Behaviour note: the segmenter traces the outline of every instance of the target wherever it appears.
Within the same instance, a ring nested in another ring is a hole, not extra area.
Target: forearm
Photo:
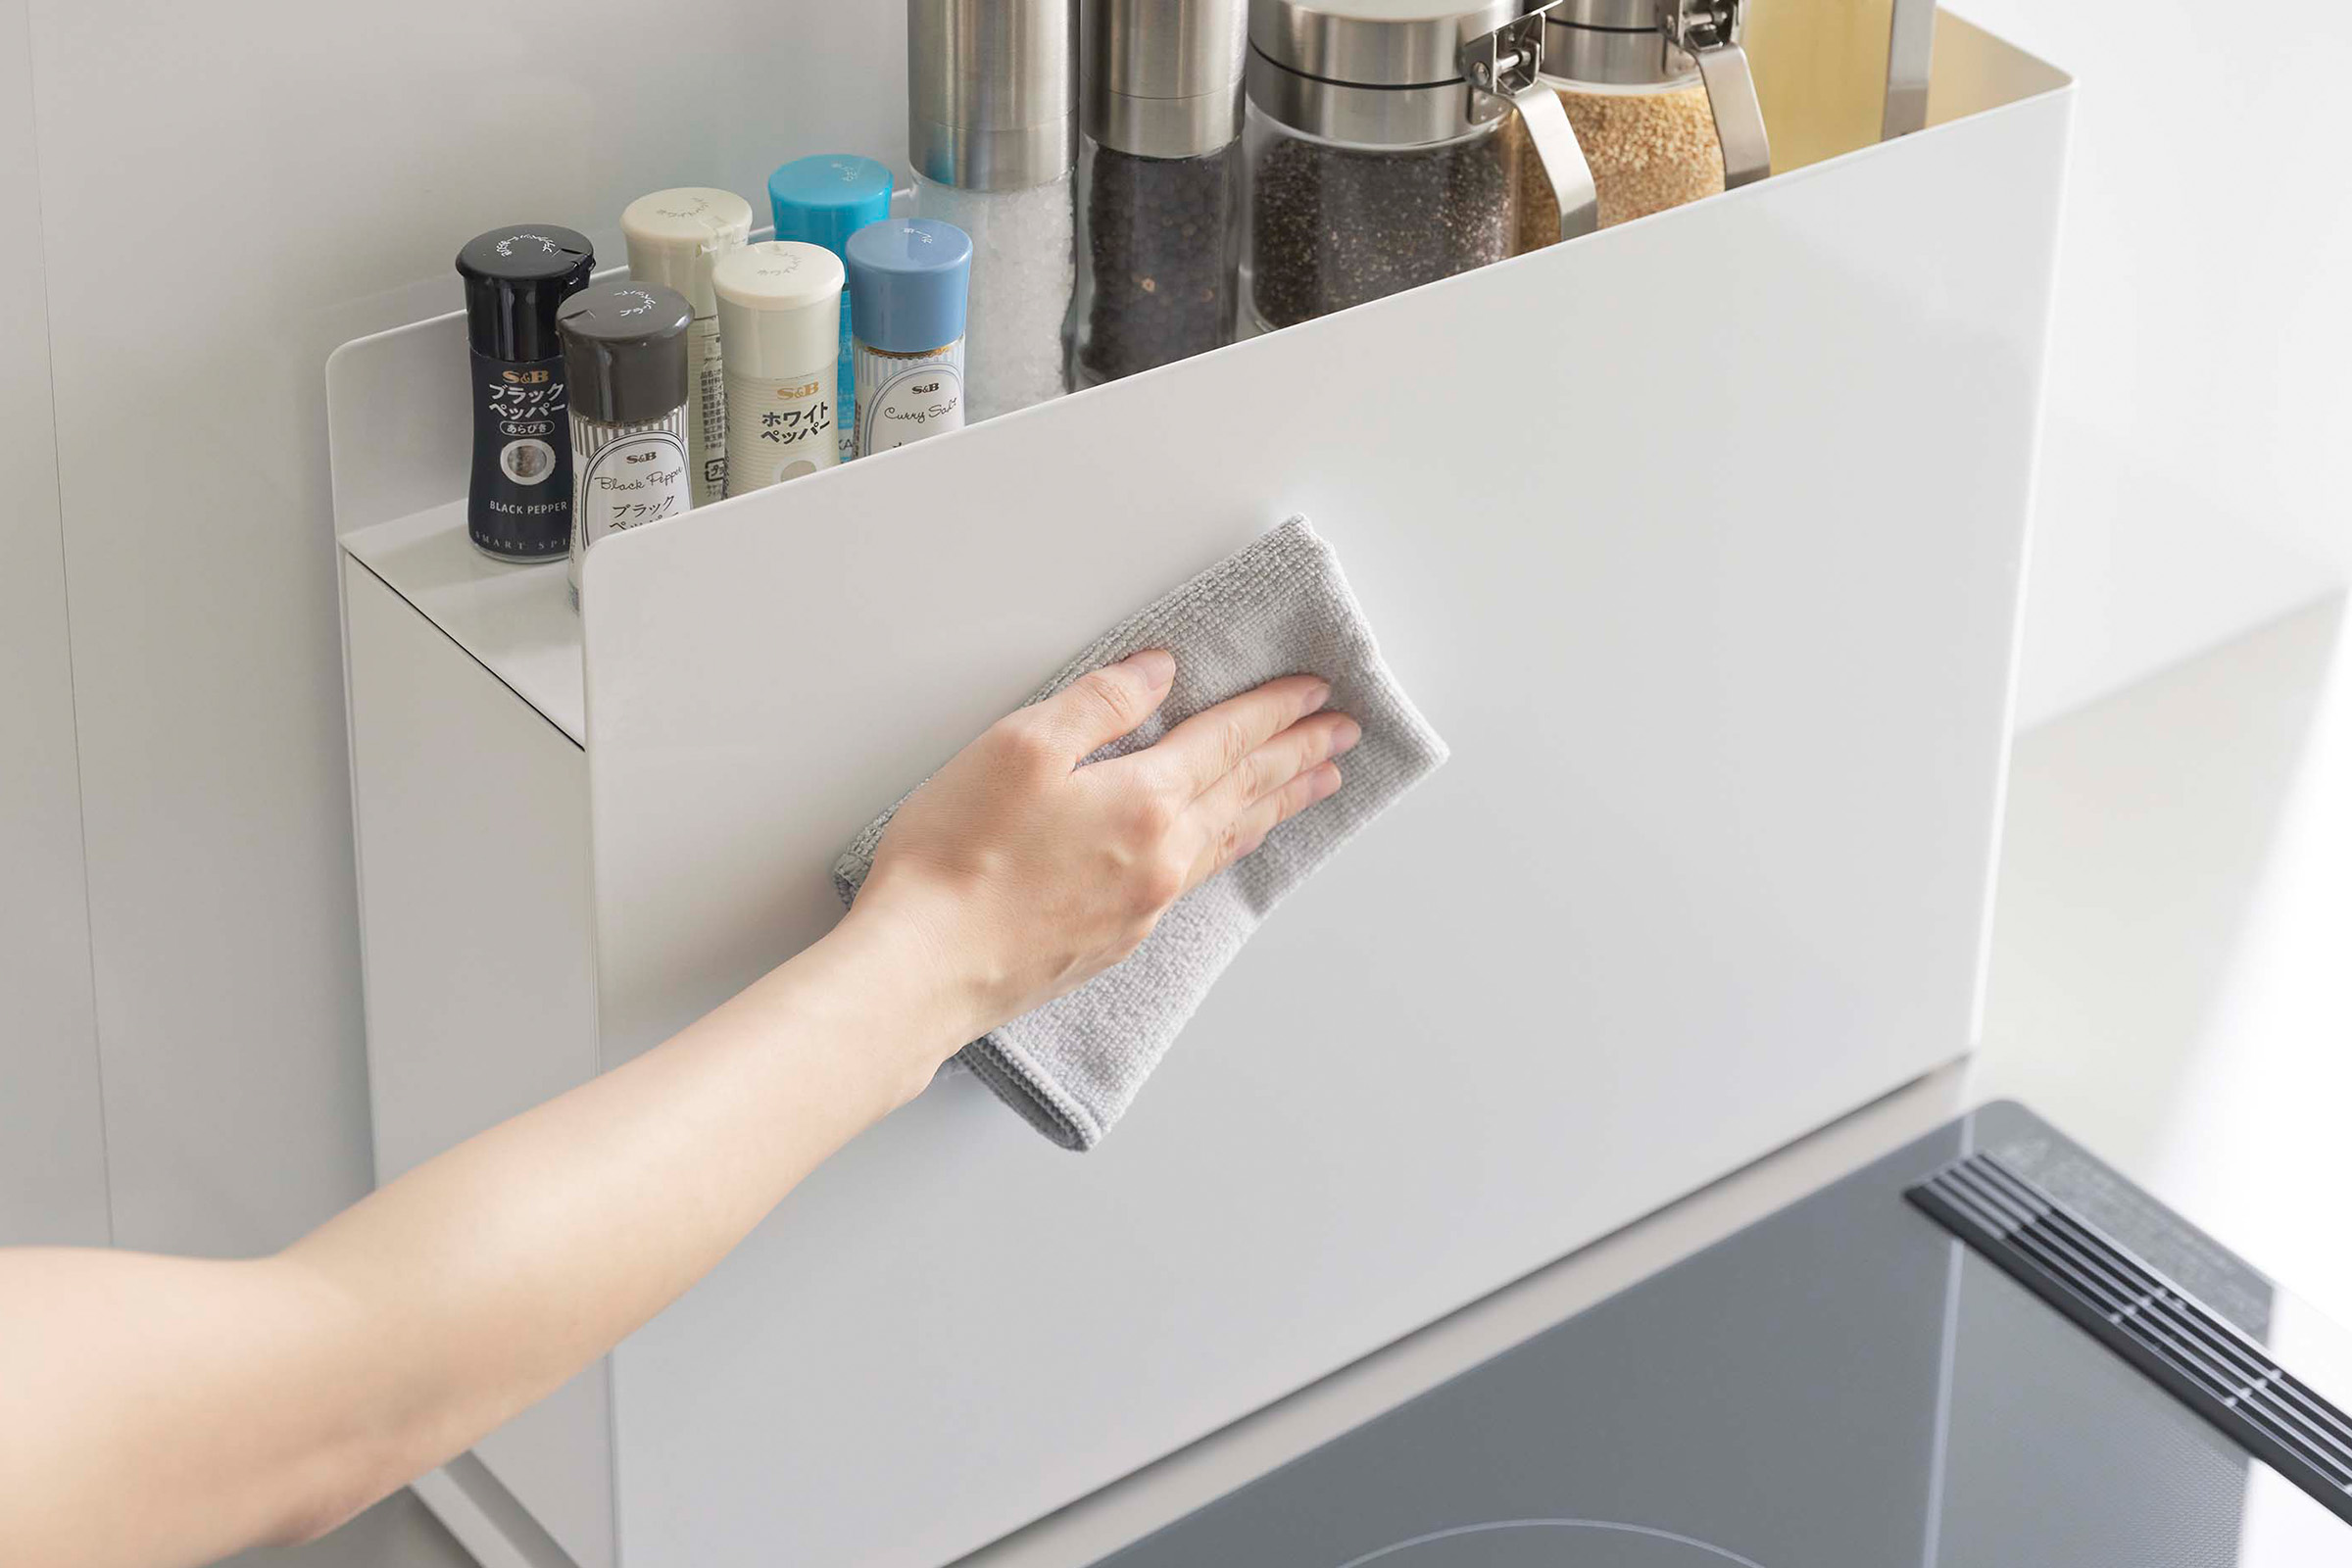
[[[854,921],[659,1048],[415,1169],[275,1257],[238,1264],[77,1251],[0,1254],[0,1387],[27,1394],[0,1440],[0,1538],[45,1544],[27,1562],[143,1565],[207,1559],[254,1541],[314,1533],[462,1449],[562,1383],[707,1273],[811,1167],[916,1090],[969,1023],[960,1001],[932,987],[914,939]]]
[[[661,1047],[420,1166],[291,1248],[284,1257],[359,1306],[369,1323],[365,1408],[375,1409],[395,1449],[368,1456],[385,1487],[445,1459],[562,1383],[705,1275],[815,1165],[917,1090],[966,1026],[955,1000],[926,991],[925,973],[896,936],[852,922]]]
[[[1147,650],[997,723],[900,808],[852,913],[831,936],[658,1049],[414,1170],[277,1256],[247,1262],[205,1262],[91,1250],[0,1250],[0,1551],[11,1567],[143,1568],[209,1561],[257,1542],[314,1533],[471,1444],[587,1364],[710,1269],[809,1169],[923,1085],[961,1043],[1064,993],[1131,953],[1172,903],[1340,784],[1332,760],[1357,737],[1354,721],[1320,710],[1330,687],[1311,676],[1285,677],[1191,717],[1151,748],[1102,762],[1083,760],[1141,722],[1171,689],[1174,661]]]

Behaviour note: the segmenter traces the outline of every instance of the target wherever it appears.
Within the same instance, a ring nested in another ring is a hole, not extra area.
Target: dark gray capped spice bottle
[[[469,342],[474,447],[468,489],[468,534],[476,546],[497,558],[519,562],[553,561],[568,551],[572,496],[565,377],[556,316],[564,301],[588,284],[596,263],[588,238],[564,226],[525,224],[488,231],[466,244],[455,263],[464,284]]]
[[[692,506],[693,479],[689,457],[689,341],[694,307],[683,295],[663,285],[615,280],[591,285],[564,301],[559,317],[569,393],[570,461],[574,477],[569,575],[575,607],[585,553],[610,534],[682,514]]]

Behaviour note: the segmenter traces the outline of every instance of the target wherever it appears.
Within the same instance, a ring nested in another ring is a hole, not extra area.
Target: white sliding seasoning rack
[[[1057,1152],[967,1079],[945,1079],[809,1179],[716,1274],[596,1367],[419,1489],[485,1562],[609,1568],[809,1563],[936,1568],[1966,1052],[1976,1031],[2072,86],[2058,72],[1945,17],[1928,130],[1598,234],[613,538],[590,556],[577,618],[561,566],[503,566],[466,543],[463,320],[452,316],[346,345],[328,367],[377,1157],[383,1178],[647,1047],[819,935],[839,914],[827,867],[856,830],[1106,625],[1297,512],[1334,543],[1398,675],[1454,749],[1452,761],[1284,906],[1242,956],[1114,1136],[1085,1157]]]

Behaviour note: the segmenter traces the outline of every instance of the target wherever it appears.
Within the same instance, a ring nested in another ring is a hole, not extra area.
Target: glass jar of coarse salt
[[[1073,193],[1077,136],[1076,0],[908,0],[909,162],[914,175],[914,212],[960,228],[972,242],[965,368],[968,417],[977,420],[1053,398],[1065,390],[1064,329],[1075,282]]]

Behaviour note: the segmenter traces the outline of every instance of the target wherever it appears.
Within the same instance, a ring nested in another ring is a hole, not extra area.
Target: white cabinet
[[[1102,627],[1296,512],[1337,547],[1396,671],[1455,752],[1451,762],[1285,906],[1241,957],[1112,1139],[1082,1158],[1054,1150],[968,1080],[946,1080],[814,1175],[715,1275],[562,1396],[480,1447],[486,1468],[586,1568],[806,1562],[930,1568],[1063,1503],[1965,1051],[1973,1039],[2000,787],[2070,89],[2058,74],[1947,18],[1933,129],[1672,213],[616,538],[592,556],[577,622],[559,567],[499,566],[465,543],[462,324],[449,318],[347,346],[329,369],[359,815],[372,1080],[382,1174],[651,1044],[819,934],[838,914],[826,868],[856,829]]]

